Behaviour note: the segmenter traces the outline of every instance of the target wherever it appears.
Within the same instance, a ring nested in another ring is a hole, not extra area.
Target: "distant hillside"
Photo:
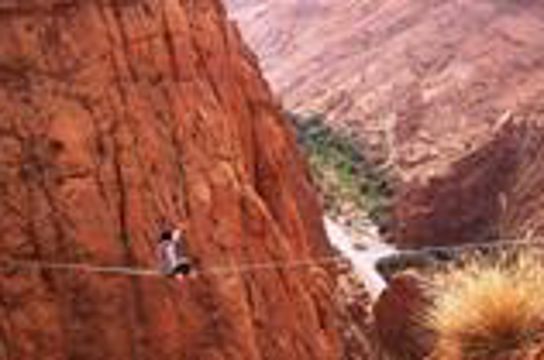
[[[263,69],[288,109],[309,108],[325,113],[333,125],[351,127],[385,163],[395,168],[401,180],[396,204],[397,238],[406,243],[447,243],[501,236],[543,232],[543,222],[537,213],[542,200],[540,169],[544,168],[544,161],[537,155],[543,148],[541,139],[544,87],[544,3],[533,1],[482,0],[472,1],[393,0],[239,1],[232,3],[232,16],[238,19],[244,31],[244,36],[260,56]]]

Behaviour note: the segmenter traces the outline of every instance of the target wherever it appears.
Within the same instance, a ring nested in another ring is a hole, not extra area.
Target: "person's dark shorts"
[[[182,262],[181,262],[174,268],[173,273],[176,274],[189,275],[192,269],[190,262],[186,261]]]

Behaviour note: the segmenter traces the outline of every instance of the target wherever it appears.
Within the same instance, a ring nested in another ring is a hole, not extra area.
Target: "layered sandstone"
[[[87,272],[14,268],[0,271],[0,359],[20,360],[37,359],[334,359],[341,353],[330,292],[335,283],[324,268],[272,269],[243,273],[227,270],[238,265],[311,259],[327,253],[320,211],[290,128],[283,122],[254,60],[217,0],[180,1],[170,0],[13,0],[0,3],[0,260],[24,259],[66,263],[154,268],[154,246],[158,232],[169,224],[184,224],[188,230],[188,246],[203,273],[181,287],[160,277],[126,277]]]
[[[489,1],[368,0],[364,1],[326,0],[241,1],[232,1],[233,14],[240,22],[247,38],[261,58],[265,72],[288,107],[323,111],[333,122],[346,124],[357,129],[363,141],[381,152],[399,178],[399,196],[396,202],[394,231],[396,239],[406,245],[474,241],[500,237],[515,237],[542,233],[543,220],[539,209],[543,202],[541,175],[544,163],[540,155],[542,147],[541,101],[544,90],[543,3],[531,1]]]

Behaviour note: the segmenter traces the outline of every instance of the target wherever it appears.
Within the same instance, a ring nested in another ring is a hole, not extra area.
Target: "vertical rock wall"
[[[327,255],[319,207],[291,131],[282,120],[255,62],[217,0],[26,0],[1,2],[0,7],[0,260],[19,259],[154,268],[154,240],[163,225],[180,223],[187,225],[189,248],[202,269],[275,261],[284,262]],[[334,283],[326,268],[276,269],[251,273],[206,273],[187,282],[183,288],[163,278],[102,275],[87,272],[5,268],[0,273],[0,359],[22,360],[31,359],[334,359],[340,353],[330,293]]]

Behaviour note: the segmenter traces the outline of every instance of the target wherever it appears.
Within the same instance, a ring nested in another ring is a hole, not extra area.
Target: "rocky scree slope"
[[[202,268],[317,257],[328,253],[319,207],[304,162],[296,150],[294,134],[281,117],[254,60],[218,1],[85,0],[13,0],[0,3],[0,253],[2,258],[154,268],[154,243],[162,224],[186,223],[190,250]],[[9,271],[0,272],[0,359],[336,359],[341,351],[335,324],[335,310],[331,297],[334,281],[328,269],[314,268],[291,272],[279,270],[244,273],[204,274],[180,287],[162,278],[107,276],[84,272],[13,268]]]
[[[541,101],[544,85],[543,4],[529,1],[488,1],[369,0],[365,1],[325,0],[245,1],[230,1],[233,15],[239,20],[246,37],[261,58],[266,75],[289,108],[299,108],[325,112],[333,124],[352,126],[378,156],[393,168],[399,179],[393,230],[396,241],[404,245],[456,243],[490,238],[542,234],[542,218],[539,213],[543,198],[540,170],[544,166],[540,154],[542,148]]]

